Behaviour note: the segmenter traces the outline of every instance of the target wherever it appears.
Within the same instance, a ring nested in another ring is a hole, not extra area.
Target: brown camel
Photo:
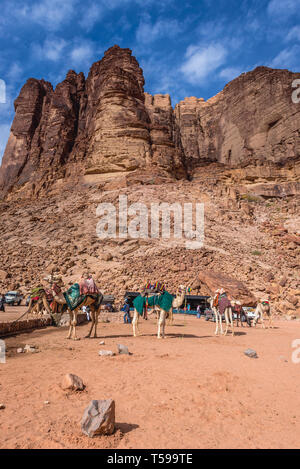
[[[86,338],[90,338],[93,329],[94,327],[94,338],[97,338],[97,330],[98,318],[100,311],[100,306],[103,300],[103,295],[100,293],[96,295],[87,295],[84,301],[78,307],[73,310],[67,309],[70,317],[70,323],[69,332],[67,338],[68,339],[78,340],[76,333],[77,317],[79,311],[82,306],[88,306],[90,307],[92,324],[88,334],[87,334]],[[44,280],[46,280],[50,283],[53,296],[53,302],[59,305],[67,305],[66,300],[61,288],[62,282],[56,283],[52,277],[48,277]]]

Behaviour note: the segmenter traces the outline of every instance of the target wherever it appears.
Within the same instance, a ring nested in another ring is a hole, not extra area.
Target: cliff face
[[[21,193],[30,195],[36,194],[75,174],[89,177],[116,176],[147,172],[160,174],[166,177],[177,177],[196,176],[204,164],[215,162],[223,164],[233,182],[251,186],[253,190],[263,195],[279,195],[278,189],[264,184],[273,179],[281,184],[287,184],[285,191],[292,194],[299,191],[300,127],[300,105],[292,102],[292,83],[300,74],[260,67],[233,80],[216,96],[205,102],[202,98],[187,98],[172,108],[169,95],[152,95],[145,93],[143,72],[129,50],[115,46],[107,50],[101,61],[94,63],[86,80],[83,75],[70,71],[64,81],[53,90],[52,85],[44,80],[28,79],[15,102],[15,115],[0,171],[0,192],[2,196],[11,190],[21,189]]]
[[[300,113],[300,105],[292,103],[292,83],[295,78],[299,78],[300,74],[295,74],[285,70],[275,70],[264,67],[258,67],[253,71],[242,75],[225,86],[224,90],[206,102],[202,99],[193,98],[187,98],[175,107],[176,118],[184,151],[191,164],[196,165],[202,161],[217,161],[226,165],[237,166],[265,162],[283,163],[300,155],[299,129]]]

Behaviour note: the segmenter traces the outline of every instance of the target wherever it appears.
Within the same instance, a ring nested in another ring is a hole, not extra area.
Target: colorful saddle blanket
[[[150,291],[157,292],[164,292],[165,290],[165,286],[163,283],[159,282],[151,283],[152,282],[147,282],[145,285],[143,290],[146,292],[152,292]]]
[[[39,298],[40,296],[44,294],[44,288],[40,286],[41,287],[37,287],[33,289],[32,290],[30,296],[33,299]]]
[[[98,300],[96,306],[100,306],[102,299],[103,298],[101,294],[93,294],[95,295],[89,294],[89,295],[84,294],[80,294],[80,287],[78,283],[76,283],[73,285],[64,293],[63,294],[65,298],[69,309],[72,311],[79,307],[84,302],[88,295]]]
[[[265,306],[267,306],[268,305],[269,307],[269,301],[265,300],[263,302],[262,300],[262,305]]]
[[[226,309],[226,308],[231,307],[231,304],[226,294],[222,294],[219,296],[218,305],[219,312],[222,316],[223,315]]]
[[[152,307],[156,305],[163,309],[163,310],[167,312],[171,309],[174,296],[172,295],[166,291],[164,291],[164,293],[160,295],[155,295],[148,297],[142,296],[140,295],[134,299],[133,303],[134,307],[141,316],[143,313],[143,309],[146,304],[151,307],[152,305]]]

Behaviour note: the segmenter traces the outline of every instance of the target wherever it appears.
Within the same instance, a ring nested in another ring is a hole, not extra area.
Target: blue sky
[[[207,99],[221,90],[226,83],[241,73],[262,65],[299,71],[300,43],[300,0],[192,0],[186,1],[170,0],[1,0],[0,35],[0,79],[6,83],[6,103],[2,103],[0,94],[0,160],[5,147],[14,113],[13,102],[28,77],[44,78],[54,85],[63,80],[68,70],[83,71],[86,76],[92,63],[102,57],[105,50],[115,44],[132,49],[144,71],[145,81],[145,91],[152,93],[170,93],[173,105],[186,96],[195,96]]]

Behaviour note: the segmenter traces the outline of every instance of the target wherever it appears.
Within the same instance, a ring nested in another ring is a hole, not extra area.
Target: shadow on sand
[[[140,427],[136,424],[120,423],[117,422],[115,426],[116,428],[117,429],[118,429],[124,434],[128,433]]]

